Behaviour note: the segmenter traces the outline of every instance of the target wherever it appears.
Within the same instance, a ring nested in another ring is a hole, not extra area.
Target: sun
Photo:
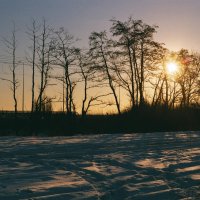
[[[169,62],[166,64],[167,70],[167,72],[170,74],[175,74],[178,70],[178,64],[176,62],[172,61],[173,62]]]

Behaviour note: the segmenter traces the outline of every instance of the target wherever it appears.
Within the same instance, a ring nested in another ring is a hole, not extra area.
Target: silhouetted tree
[[[31,27],[27,27],[28,31],[27,32],[28,36],[30,39],[32,43],[31,47],[30,48],[32,52],[32,56],[31,56],[28,58],[27,59],[30,64],[31,62],[32,68],[32,88],[31,105],[31,110],[32,112],[36,109],[34,108],[35,104],[34,100],[35,98],[35,74],[36,58],[37,42],[38,37],[39,25],[38,26],[36,22],[33,18],[32,22],[32,26]]]
[[[92,32],[89,38],[90,44],[90,53],[93,59],[94,63],[93,62],[94,68],[92,68],[98,71],[103,72],[104,75],[112,92],[113,98],[114,96],[115,104],[119,115],[120,114],[121,114],[119,102],[116,92],[116,86],[114,82],[114,73],[113,75],[114,70],[112,69],[113,67],[111,62],[110,62],[112,58],[112,52],[111,47],[112,49],[112,44],[110,40],[108,39],[105,31],[101,32]]]
[[[112,24],[111,31],[113,34],[113,36],[117,36],[118,38],[116,44],[120,49],[118,50],[122,57],[122,59],[120,63],[121,66],[116,68],[119,80],[123,83],[120,84],[129,92],[132,104],[132,108],[135,104],[135,81],[138,80],[133,77],[136,75],[135,68],[134,69],[136,63],[133,57],[134,52],[132,50],[132,46],[136,44],[134,26],[132,29],[132,23],[133,21],[130,17],[127,22],[123,22],[116,20],[112,20]],[[127,63],[128,65],[128,70],[125,64]]]
[[[48,86],[52,85],[51,78],[55,78],[63,82],[63,112],[66,108],[66,114],[71,114],[76,112],[76,107],[80,104],[80,111],[83,116],[87,114],[91,107],[103,105],[103,106],[114,105],[118,114],[121,114],[120,99],[121,95],[127,95],[130,102],[130,109],[150,104],[152,106],[163,106],[168,109],[178,106],[183,108],[200,104],[200,57],[199,53],[194,53],[184,49],[177,52],[169,52],[162,43],[157,42],[153,37],[157,30],[157,26],[152,26],[145,23],[141,20],[136,20],[131,17],[127,20],[123,21],[112,19],[109,33],[113,36],[111,39],[105,31],[99,32],[92,32],[89,37],[89,50],[85,51],[77,47],[76,39],[62,28],[56,31],[47,24],[45,18],[40,25],[33,19],[30,27],[27,28],[27,33],[31,43],[30,54],[27,59],[32,68],[31,107],[31,111],[43,111],[52,109],[52,103],[54,98],[47,97],[47,90]],[[16,32],[14,23],[11,38],[4,38],[3,41],[12,60],[10,65],[11,75],[7,79],[0,76],[0,79],[9,82],[11,87],[15,113],[17,110],[17,90],[19,83],[16,77],[17,64],[21,63],[16,61]],[[179,69],[176,74],[170,74],[167,69],[167,64],[170,60],[177,62]],[[35,89],[37,81],[39,86],[38,94]],[[36,79],[36,75],[39,71],[39,79]],[[76,90],[83,96],[76,95]],[[117,90],[121,88],[121,94]],[[107,97],[111,95],[111,100]],[[79,91],[75,89],[79,87]]]
[[[181,101],[180,103],[182,107],[187,107],[192,104],[191,103],[196,101],[197,97],[199,98],[198,87],[198,83],[200,72],[200,56],[197,54],[190,54],[188,50],[184,49],[183,49],[178,52],[177,53],[180,69],[178,76],[177,81],[180,86],[181,96]]]
[[[7,51],[9,55],[12,59],[12,64],[10,66],[10,70],[12,74],[12,79],[1,79],[7,81],[11,83],[11,88],[13,97],[14,105],[14,110],[16,114],[17,112],[17,98],[16,94],[19,83],[16,77],[17,62],[16,59],[16,50],[17,46],[16,33],[15,22],[13,22],[13,29],[12,29],[10,38],[3,38],[3,41],[6,47],[7,47]]]
[[[156,31],[157,26],[151,26],[146,24],[141,20],[135,20],[130,17],[127,21],[123,22],[116,20],[112,20],[112,24],[111,31],[114,34],[112,35],[118,37],[115,43],[118,48],[118,51],[121,56],[121,60],[119,63],[120,67],[115,68],[118,72],[118,77],[121,82],[122,87],[127,90],[130,96],[132,104],[132,108],[134,105],[138,105],[142,106],[144,103],[144,93],[145,87],[144,85],[147,78],[148,73],[151,68],[158,63],[162,55],[159,51],[163,52],[162,44],[157,43],[153,39],[153,35]]]
[[[42,100],[41,109],[40,107],[39,109],[39,105],[35,100],[34,102],[35,106],[34,104],[34,111],[39,111],[40,108],[41,113],[42,112],[51,112],[53,111],[52,98],[49,97],[45,95],[42,96]]]
[[[101,84],[97,81],[95,75],[96,71],[91,69],[92,63],[90,56],[86,53],[82,53],[82,51],[77,49],[77,55],[78,65],[80,69],[80,78],[82,79],[79,81],[83,83],[83,89],[84,91],[81,109],[81,112],[82,116],[85,116],[88,112],[91,107],[102,105],[106,105],[106,102],[101,99],[108,96],[112,94],[110,93],[96,94],[92,94],[92,92],[91,91],[89,95],[89,91],[93,90],[93,91],[98,89],[101,88]]]
[[[41,35],[38,38],[38,44],[37,53],[39,61],[38,60],[37,66],[40,72],[40,84],[39,93],[38,97],[36,101],[38,105],[38,111],[41,111],[42,109],[42,105],[43,95],[48,85],[49,79],[49,75],[51,67],[51,56],[54,49],[53,40],[52,42],[51,35],[53,30],[51,29],[49,25],[46,24],[46,20],[44,19],[43,18],[42,31]]]
[[[86,60],[86,56],[84,57],[81,51],[82,50],[77,50],[78,64],[80,68],[80,73],[83,81],[84,87],[84,93],[82,102],[82,106],[81,110],[82,116],[86,115],[86,114],[88,111],[90,105],[89,101],[87,106],[86,103],[86,102],[88,98],[88,91],[89,87],[88,84],[90,77],[91,73],[90,69],[88,65],[88,62]]]
[[[73,93],[77,82],[72,80],[72,76],[76,74],[75,64],[76,58],[76,53],[77,49],[74,46],[75,41],[74,37],[64,30],[64,28],[60,28],[59,30],[55,32],[56,36],[54,39],[55,43],[54,42],[55,47],[54,56],[55,60],[55,64],[63,68],[64,70],[64,82],[66,86],[66,110],[67,114],[72,114],[70,113],[75,112],[75,105],[73,97]]]

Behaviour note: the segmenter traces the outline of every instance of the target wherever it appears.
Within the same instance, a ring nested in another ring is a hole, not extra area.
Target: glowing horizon
[[[39,21],[44,17],[46,18],[48,23],[57,29],[58,28],[63,26],[76,38],[81,38],[78,42],[80,46],[85,48],[88,44],[88,37],[92,31],[98,31],[107,30],[111,23],[108,21],[114,17],[118,20],[125,21],[131,16],[135,19],[141,19],[146,23],[150,25],[154,24],[160,26],[159,27],[155,36],[157,42],[165,43],[165,46],[170,50],[176,51],[182,48],[195,51],[200,51],[200,28],[196,25],[200,16],[199,10],[200,6],[200,1],[194,0],[168,0],[164,1],[156,0],[145,0],[137,1],[127,0],[122,2],[121,0],[105,0],[101,1],[97,0],[66,0],[55,0],[35,0],[33,1],[22,0],[18,1],[2,1],[0,8],[0,26],[2,27],[0,31],[0,37],[4,37],[10,34],[13,19],[15,20],[17,31],[17,56],[18,60],[25,60],[26,55],[30,40],[27,38],[26,31],[27,31],[26,27],[30,25],[32,17]],[[13,110],[13,105],[12,94],[9,87],[9,83],[0,80],[0,110]],[[31,91],[31,68],[27,67],[25,70],[26,75],[25,80],[25,110],[30,110],[31,98],[30,99]],[[10,61],[7,55],[2,43],[1,42],[0,55],[0,77],[6,78],[10,78],[8,70],[9,66],[4,63]],[[19,102],[18,106],[21,110],[22,88],[22,76],[21,67],[18,67],[17,77],[20,83],[17,93],[17,97]],[[60,95],[63,89],[58,86],[54,86],[49,89],[47,94],[51,94],[56,91],[55,95]],[[126,105],[122,103],[128,100],[126,95],[121,95],[121,104],[125,109]],[[170,74],[176,73],[176,67],[171,66],[168,71]],[[55,110],[62,110],[62,104],[58,103],[55,103]],[[80,109],[80,105],[78,105],[78,109]],[[77,93],[81,93],[79,90]]]

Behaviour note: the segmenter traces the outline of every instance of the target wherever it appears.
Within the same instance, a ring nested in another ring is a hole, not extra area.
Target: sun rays
[[[168,74],[172,74],[172,75],[177,73],[179,69],[179,68],[178,64],[174,61],[171,61],[166,64],[166,69]]]

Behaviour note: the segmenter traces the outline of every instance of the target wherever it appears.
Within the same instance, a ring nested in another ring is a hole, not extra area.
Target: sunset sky
[[[166,47],[175,51],[184,48],[194,51],[200,51],[200,26],[199,22],[200,16],[200,0],[0,0],[0,36],[5,37],[10,34],[12,27],[12,22],[14,19],[17,29],[18,50],[17,55],[20,59],[24,59],[27,46],[26,41],[27,41],[26,28],[30,23],[31,19],[34,18],[39,21],[44,17],[47,19],[48,23],[57,28],[62,26],[75,36],[81,39],[80,45],[87,48],[88,42],[88,37],[92,31],[99,31],[110,28],[110,24],[109,20],[114,17],[123,21],[127,20],[129,16],[131,16],[136,19],[141,19],[146,23],[152,25],[154,24],[159,26],[158,32],[155,37],[157,41],[165,43]],[[11,109],[13,105],[8,83],[2,82],[0,79],[0,109]],[[3,62],[7,60],[6,56],[5,48],[2,42],[0,42],[0,77],[7,77],[7,67]],[[26,83],[26,100],[30,102],[30,83]],[[30,75],[29,69],[26,69],[26,73],[27,77]],[[26,110],[29,107],[26,101]],[[19,91],[19,99],[21,95]],[[21,105],[19,105],[20,110]]]

